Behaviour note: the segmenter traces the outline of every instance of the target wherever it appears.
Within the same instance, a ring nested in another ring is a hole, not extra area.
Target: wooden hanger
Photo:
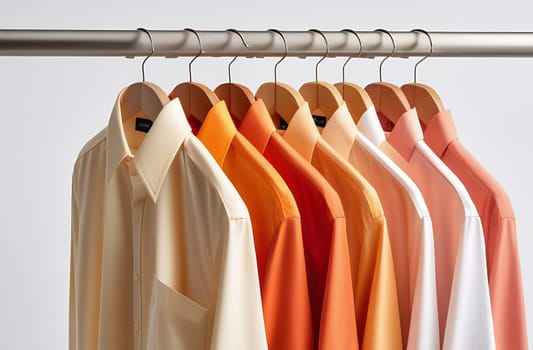
[[[387,34],[391,39],[393,48],[391,54],[383,59],[380,64],[379,69],[380,81],[375,83],[370,84],[365,87],[366,91],[371,98],[377,111],[385,115],[392,123],[396,124],[401,115],[402,115],[411,108],[407,99],[400,88],[393,84],[389,83],[384,83],[382,80],[382,68],[383,64],[386,60],[394,55],[395,49],[395,44],[394,39],[388,31],[381,29],[375,30]]]
[[[224,83],[218,86],[214,91],[218,98],[225,101],[232,116],[241,121],[244,117],[248,110],[255,101],[255,97],[249,88],[241,84],[233,83],[231,77],[231,67],[237,58],[239,56],[235,56],[228,65],[228,83]],[[226,31],[234,32],[240,37],[245,47],[249,47],[241,33],[234,29],[229,29]]]
[[[162,109],[170,100],[165,91],[155,84],[148,82],[139,82],[128,86],[122,95],[120,103],[121,102],[122,120],[126,121],[132,117],[142,115],[150,120],[154,121],[157,116]]]
[[[179,98],[186,116],[192,116],[202,123],[209,111],[219,100],[215,93],[205,85],[192,81],[192,64],[203,52],[201,41],[198,33],[195,30],[188,28],[183,29],[189,31],[196,35],[199,45],[199,52],[189,63],[189,82],[180,83],[174,88],[170,94],[170,99]]]
[[[145,63],[154,54],[154,43],[150,32],[143,28],[138,28],[138,30],[145,32],[149,37],[151,45],[151,53],[143,60],[141,68],[142,70],[142,82],[139,82],[129,85],[122,94],[120,103],[123,123],[132,117],[140,115],[154,121],[161,110],[170,100],[165,91],[155,84],[145,81]]]
[[[345,81],[345,68],[348,62],[354,57],[350,56],[343,65],[342,70],[343,81],[338,83],[334,85],[341,94],[342,98],[345,102],[350,113],[355,122],[358,123],[363,114],[370,108],[373,106],[372,100],[366,91],[361,86],[351,83]],[[360,57],[362,52],[362,42],[358,34],[354,31],[350,29],[344,29],[341,31],[353,33],[359,44],[359,51],[356,57]]]
[[[285,121],[289,122],[300,107],[306,102],[299,92],[292,87],[286,84],[277,82],[269,82],[261,85],[256,92],[256,98],[261,98],[265,104],[271,116],[275,116],[283,118]]]
[[[416,29],[411,31],[424,33],[428,37],[430,44],[430,49],[429,53],[415,64],[414,71],[414,83],[405,84],[401,87],[411,106],[416,108],[419,119],[426,125],[428,125],[434,115],[445,109],[441,99],[435,90],[431,87],[425,84],[417,83],[417,71],[418,65],[431,56],[433,48],[432,38],[428,32],[422,29]]]
[[[408,100],[411,107],[416,108],[419,119],[427,126],[433,117],[438,113],[444,109],[444,107],[441,99],[435,90],[431,87],[425,84],[417,83],[410,83],[402,86],[401,89]]]
[[[411,108],[406,97],[400,88],[390,83],[379,82],[370,84],[365,87],[365,90],[370,97],[377,111],[380,112],[389,119],[392,123],[396,124],[399,118]]]
[[[279,61],[275,64],[274,71],[274,82],[263,83],[258,89],[256,93],[256,98],[261,98],[265,104],[270,114],[273,118],[275,123],[280,121],[275,119],[282,118],[289,123],[296,111],[306,102],[297,90],[286,84],[277,82],[277,66],[286,58],[288,50],[284,35],[278,29],[268,29],[280,35],[283,41],[285,49],[285,53]]]
[[[313,114],[325,116],[326,118],[330,118],[335,111],[342,105],[343,101],[342,97],[335,87],[331,84],[326,82],[318,81],[318,65],[329,55],[329,45],[326,36],[320,31],[315,29],[311,29],[310,32],[315,32],[321,35],[325,41],[326,49],[325,55],[315,64],[315,81],[304,83],[299,90],[299,91],[303,98],[308,102],[310,109]]]
[[[368,94],[365,89],[353,83],[345,82],[337,83],[334,85],[341,94],[354,121],[358,123],[363,114],[370,108],[373,106],[372,100]]]

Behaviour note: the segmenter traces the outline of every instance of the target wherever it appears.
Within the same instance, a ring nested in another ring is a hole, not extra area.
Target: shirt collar
[[[134,156],[129,147],[123,127],[121,105],[122,96],[126,88],[119,93],[110,117],[107,134],[107,150],[106,179],[108,183],[115,171],[124,158],[131,158],[131,163],[146,187],[148,193],[154,202],[157,200],[162,184],[175,155],[186,137],[191,131],[190,127],[187,122],[178,98],[169,102],[162,108]]]
[[[219,165],[222,165],[233,139],[237,133],[237,130],[234,124],[224,101],[223,100],[216,103],[208,112],[198,132],[197,136],[207,148]]]
[[[433,117],[427,126],[424,132],[424,140],[433,151],[441,158],[450,143],[458,138],[453,120],[449,110],[442,110]]]
[[[284,139],[307,160],[310,161],[314,151],[314,148],[320,137],[320,133],[314,123],[308,103],[306,102],[300,106],[291,119],[285,132],[283,135]]]
[[[386,140],[385,135],[382,128],[380,124],[379,118],[376,111],[374,106],[372,105],[364,112],[357,124],[358,130],[371,141],[374,145],[379,146]]]
[[[358,131],[355,123],[353,120],[345,103],[343,102],[329,119],[321,134],[322,138],[338,153],[344,158],[348,158],[349,154]]]
[[[409,160],[418,142],[423,139],[423,136],[417,114],[415,109],[410,109],[401,116],[400,117],[392,130],[387,137],[387,141],[407,160]]]
[[[250,106],[243,119],[239,127],[239,132],[245,136],[262,154],[264,152],[270,138],[275,131],[276,130],[268,111],[262,99],[259,99]]]

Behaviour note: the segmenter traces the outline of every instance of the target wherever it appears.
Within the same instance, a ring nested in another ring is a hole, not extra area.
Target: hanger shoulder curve
[[[235,83],[223,83],[215,88],[214,92],[220,100],[224,100],[232,116],[242,121],[246,113],[250,107],[255,101],[255,97],[251,91],[245,86],[241,84]]]
[[[416,108],[419,119],[426,125],[428,125],[434,115],[444,110],[444,106],[440,97],[436,91],[431,87],[425,84],[417,83],[411,83],[402,85],[401,89],[408,100],[410,106]]]
[[[186,116],[192,116],[202,123],[209,111],[219,100],[215,93],[205,85],[197,82],[184,82],[176,86],[169,95],[171,99],[179,98]]]
[[[355,122],[358,123],[363,114],[370,108],[373,106],[372,100],[364,88],[360,86],[353,83],[345,82],[339,82],[334,85],[341,94],[342,95],[344,90],[344,99],[350,113]]]
[[[396,85],[389,83],[382,82],[380,83],[373,83],[366,86],[365,90],[370,97],[377,111],[385,115],[392,123],[396,124],[399,118],[410,109],[409,103],[402,90]]]
[[[140,113],[154,121],[161,110],[170,100],[165,91],[156,84],[148,82],[138,82],[128,86],[124,92],[121,99],[121,106],[123,122]]]
[[[297,111],[305,102],[305,101],[299,92],[287,84],[281,83],[268,82],[261,85],[256,92],[256,98],[261,98],[265,104],[271,116],[278,114],[277,115],[289,122]]]
[[[322,114],[328,118],[343,104],[343,99],[341,95],[333,85],[329,83],[320,81],[318,82],[313,81],[304,84],[300,87],[299,92],[308,104],[313,114]]]

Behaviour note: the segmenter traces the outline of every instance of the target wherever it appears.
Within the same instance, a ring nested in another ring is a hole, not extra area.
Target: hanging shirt
[[[237,130],[227,109],[224,101],[219,101],[208,113],[200,127],[197,135],[235,186],[248,208],[251,217],[259,274],[266,331],[269,349],[312,349],[313,339],[311,313],[307,282],[300,216],[295,200],[286,184],[277,172],[261,155]],[[241,301],[246,304],[246,300]]]
[[[318,130],[314,123],[308,104],[304,103],[296,112],[289,122],[287,128],[283,133],[283,138],[322,174],[337,192],[341,200],[346,215],[348,244],[351,262],[352,280],[360,348],[365,349],[394,349],[402,347],[401,333],[396,288],[390,243],[382,207],[376,192],[372,187],[347,161],[343,159],[322,139]]]
[[[401,116],[387,138],[379,147],[410,176],[422,192],[430,213],[433,226],[439,321],[441,344],[444,349],[495,349],[489,296],[482,225],[476,209],[465,188],[459,180],[429,148],[423,141],[423,137],[416,111],[412,109]]]
[[[136,130],[136,117],[122,123],[121,106],[122,90],[116,102],[107,127],[84,146],[74,166],[72,189],[72,217],[69,350],[164,349],[267,349],[252,232],[248,211],[237,192],[205,148],[192,134],[178,100],[164,106],[147,133]]]
[[[402,334],[403,348],[427,350],[432,349],[440,349],[436,286],[434,249],[432,225],[428,210],[419,189],[405,173],[358,130],[344,102],[329,119],[321,134],[322,138],[343,158],[348,160],[370,183],[377,191],[385,212],[391,242],[396,278]],[[373,108],[365,113],[376,113]],[[374,329],[379,329],[377,324]]]
[[[340,349],[350,347],[343,340],[351,339],[355,329],[354,324],[355,311],[353,301],[349,255],[346,236],[346,224],[341,202],[336,192],[323,177],[276,133],[276,129],[262,100],[258,99],[249,109],[240,123],[239,130],[263,155],[281,175],[294,195],[302,218],[302,227],[310,297],[314,329],[315,348],[326,349]]]
[[[433,117],[424,132],[424,140],[428,145],[459,178],[464,184],[476,206],[482,222],[485,237],[488,278],[496,343],[498,349],[528,349],[528,343],[524,301],[514,215],[510,202],[505,192],[496,181],[468,151],[458,139],[455,127],[449,110],[444,110]]]

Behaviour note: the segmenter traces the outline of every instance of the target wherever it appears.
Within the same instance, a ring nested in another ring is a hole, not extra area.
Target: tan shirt
[[[210,154],[192,134],[178,100],[171,101],[162,110],[147,133],[135,131],[135,117],[122,123],[120,102],[121,92],[111,115],[108,127],[87,143],[80,153],[74,168],[72,198],[71,283],[69,350],[167,349],[266,349],[266,339],[262,314],[257,268],[250,218],[243,201]]]

